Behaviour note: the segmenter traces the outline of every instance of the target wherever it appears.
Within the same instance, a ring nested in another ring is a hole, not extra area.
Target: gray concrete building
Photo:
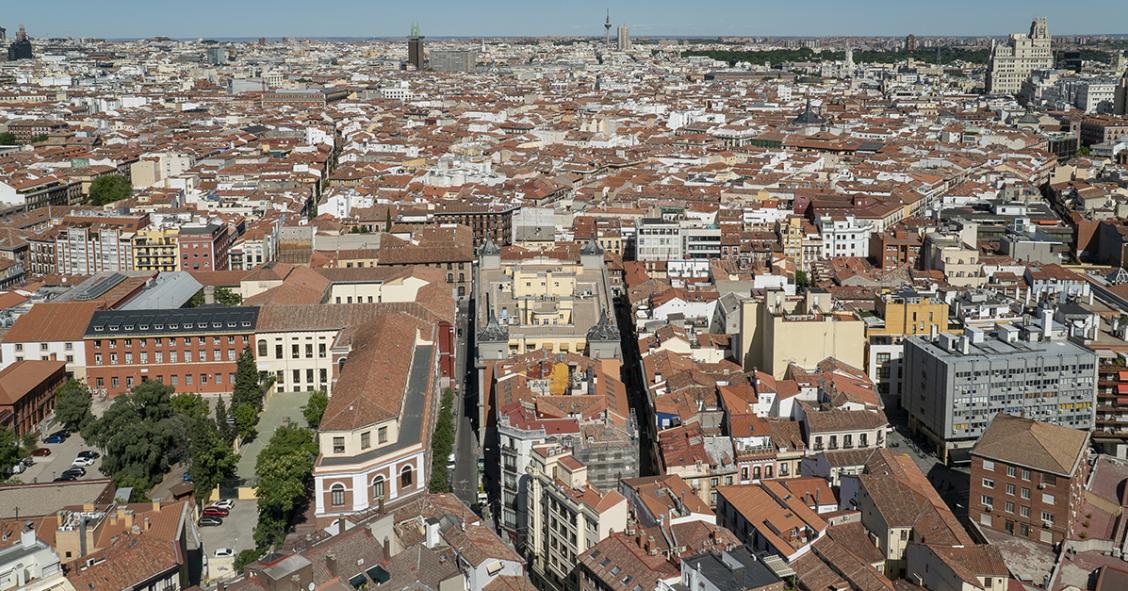
[[[1036,325],[1019,327],[1000,325],[990,335],[977,328],[969,328],[965,335],[942,334],[935,338],[917,336],[905,339],[902,405],[908,412],[910,428],[931,440],[936,446],[938,454],[945,461],[966,461],[968,452],[998,412],[1004,412],[1076,429],[1088,429],[1094,425],[1097,368],[1095,352],[1052,334],[1052,330]]]
[[[479,52],[477,50],[461,49],[454,50],[446,49],[433,49],[430,53],[429,65],[432,70],[438,72],[451,73],[458,72],[467,73],[475,70]]]

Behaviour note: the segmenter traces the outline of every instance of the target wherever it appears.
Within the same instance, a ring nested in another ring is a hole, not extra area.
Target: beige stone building
[[[771,374],[776,378],[783,378],[788,366],[793,363],[804,368],[813,368],[824,359],[831,356],[853,367],[863,367],[865,360],[865,324],[855,313],[835,311],[830,294],[813,290],[802,296],[787,296],[783,291],[769,291],[762,297],[749,298],[741,302],[741,327],[738,349],[745,369],[756,368]]]
[[[1047,21],[1044,17],[1035,19],[1031,24],[1029,34],[1016,33],[1011,35],[1005,43],[992,45],[987,71],[986,88],[989,93],[1014,95],[1019,92],[1023,84],[1033,71],[1052,68],[1054,63]]]

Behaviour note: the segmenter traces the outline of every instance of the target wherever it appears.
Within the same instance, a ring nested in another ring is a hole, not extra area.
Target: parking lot
[[[216,526],[200,527],[199,529],[203,542],[203,547],[207,556],[210,579],[216,579],[232,573],[233,559],[215,559],[215,551],[220,548],[231,548],[236,556],[242,550],[255,548],[253,532],[257,519],[257,503],[253,500],[237,500],[229,515],[223,518],[223,525]]]
[[[51,482],[66,470],[72,467],[72,463],[80,451],[92,449],[83,442],[81,435],[74,433],[63,443],[53,444],[42,443],[42,435],[37,445],[41,448],[46,448],[51,451],[51,455],[44,457],[32,457],[35,463],[24,472],[14,476],[21,482],[30,483]],[[99,458],[94,461],[93,465],[85,467],[86,474],[78,480],[88,480],[104,477],[99,470],[103,459]],[[54,430],[44,433],[48,434]]]

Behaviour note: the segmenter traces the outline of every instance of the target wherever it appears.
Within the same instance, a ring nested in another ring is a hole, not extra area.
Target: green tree
[[[190,463],[188,472],[194,484],[197,500],[202,504],[215,487],[234,476],[238,457],[232,450],[231,445],[219,432],[214,422],[205,418],[195,419],[190,433],[189,448]]]
[[[7,146],[13,146],[19,144],[18,140],[15,135],[9,132],[0,132],[0,145]]]
[[[257,549],[248,549],[240,552],[236,555],[234,562],[234,569],[236,573],[241,573],[246,566],[255,562],[261,557],[262,552]]]
[[[200,394],[193,393],[176,394],[171,397],[171,406],[174,412],[187,418],[193,421],[205,419],[209,416],[209,405]]]
[[[232,443],[235,439],[233,431],[229,422],[229,415],[226,403],[221,397],[217,402],[215,410],[215,423],[217,430],[220,434],[228,443]]]
[[[102,417],[88,423],[81,433],[86,441],[104,450],[102,472],[113,477],[117,486],[130,486],[146,491],[168,471],[172,465],[183,458],[187,447],[188,420],[175,412],[171,401],[173,388],[154,381],[145,381],[130,393],[117,397]]]
[[[31,431],[23,433],[22,440],[22,457],[30,456],[34,450],[38,448],[38,439],[35,432]]]
[[[796,286],[799,291],[806,291],[809,286],[809,277],[806,271],[801,270],[797,270],[795,274],[795,282]]]
[[[450,476],[447,465],[448,458],[453,449],[455,432],[453,411],[454,395],[453,391],[449,388],[443,391],[442,400],[434,432],[432,436],[432,458],[431,475],[428,485],[432,493],[449,492],[451,488]]]
[[[5,479],[10,475],[10,471],[20,459],[20,453],[19,440],[11,429],[5,427],[0,429],[0,479]]]
[[[97,177],[91,184],[89,192],[90,200],[94,205],[103,205],[121,200],[130,196],[132,188],[129,180],[122,176],[114,174]]]
[[[256,472],[259,482],[256,492],[259,511],[259,520],[255,530],[255,540],[260,549],[279,544],[283,541],[293,517],[299,513],[307,497],[307,492],[318,447],[313,430],[287,423],[276,430],[268,443],[259,454],[256,463]]]
[[[328,397],[324,390],[317,390],[312,392],[306,404],[303,408],[303,414],[309,426],[314,429],[318,428],[328,404]]]
[[[235,292],[229,288],[223,287],[215,288],[214,294],[216,303],[227,307],[239,306],[242,302],[242,297],[239,293]]]
[[[250,403],[242,403],[235,406],[233,410],[237,435],[244,443],[251,441],[255,438],[258,418],[255,408]]]
[[[56,393],[55,409],[56,417],[61,424],[68,430],[77,432],[87,425],[92,419],[91,408],[91,392],[85,385],[71,378]]]
[[[246,347],[238,359],[235,385],[234,385],[231,405],[234,408],[242,404],[251,404],[256,411],[261,410],[263,398],[262,386],[259,373],[251,349]]]

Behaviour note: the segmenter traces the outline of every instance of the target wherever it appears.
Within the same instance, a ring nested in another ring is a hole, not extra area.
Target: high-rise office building
[[[19,25],[21,26],[16,34],[15,39],[8,48],[8,60],[13,61],[33,58],[33,49],[29,38],[23,25]]]
[[[225,48],[220,46],[209,46],[206,51],[206,63],[213,66],[226,64],[227,60],[227,53]]]
[[[458,50],[432,50],[429,62],[429,66],[433,71],[440,72],[461,72],[466,73],[475,71],[478,54],[478,50],[460,49]]]
[[[904,51],[910,54],[917,49],[918,46],[917,39],[914,34],[910,34],[906,36],[904,43]]]
[[[1011,34],[1005,44],[992,44],[986,79],[986,89],[989,94],[1016,94],[1034,70],[1053,68],[1054,59],[1051,49],[1051,39],[1046,18],[1042,17],[1034,20],[1031,25],[1029,34]]]
[[[424,58],[423,37],[421,36],[418,24],[412,24],[411,33],[408,42],[408,63],[417,70],[422,70],[424,65]]]
[[[628,25],[620,25],[618,28],[617,46],[619,51],[629,51],[631,48],[631,40]]]

